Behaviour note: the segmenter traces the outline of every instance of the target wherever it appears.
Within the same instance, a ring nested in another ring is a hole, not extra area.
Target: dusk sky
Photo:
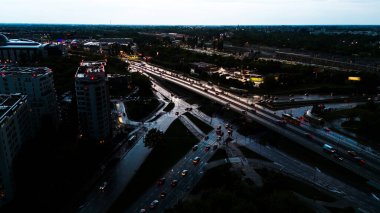
[[[48,23],[103,24],[132,24],[137,25],[141,24],[158,25],[255,25],[326,24],[380,24],[380,0],[132,0],[63,0],[59,1],[47,0],[1,0],[0,23]]]

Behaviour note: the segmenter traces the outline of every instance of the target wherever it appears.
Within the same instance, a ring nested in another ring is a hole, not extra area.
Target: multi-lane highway
[[[185,197],[189,191],[202,177],[204,166],[213,153],[211,148],[207,153],[204,148],[215,141],[214,134],[210,134],[207,141],[202,140],[197,151],[191,151],[170,170],[165,174],[166,182],[161,186],[152,186],[140,200],[132,206],[128,208],[129,212],[134,212],[138,211],[142,208],[148,208],[152,201],[156,199],[160,201],[158,208],[162,210],[172,206],[180,199]],[[122,158],[120,162],[111,173],[104,176],[80,207],[79,212],[104,212],[124,189],[126,185],[133,176],[135,171],[144,160],[149,152],[143,145],[140,139],[136,146]],[[318,183],[318,187],[326,188],[334,193],[339,191],[339,195],[350,201],[357,202],[357,206],[364,207],[371,212],[378,206],[375,200],[370,196],[342,183],[338,180],[332,178],[322,173],[315,175],[315,170],[294,159],[268,147],[260,147],[260,152],[268,158],[281,163],[284,167],[284,171],[303,178],[305,180],[310,180],[314,175],[314,182]],[[273,114],[273,112],[257,105],[255,109],[246,104],[247,100],[232,95],[219,89],[213,89],[208,85],[207,93],[201,83],[189,78],[191,84],[185,79],[178,78],[187,86],[196,85],[201,86],[194,92],[204,93],[220,101],[218,103],[229,104],[230,108],[242,112],[248,117],[256,116],[264,121],[270,122],[271,125],[278,126],[276,122],[279,117]],[[175,102],[175,107],[172,113],[163,113],[161,109],[145,126],[149,128],[159,128],[164,131],[176,117],[174,112],[184,112],[186,108],[190,107],[194,108],[193,114],[202,120],[210,122],[215,126],[225,123],[217,119],[211,119],[184,101],[171,95],[171,93],[167,91],[153,81],[154,88],[159,92],[158,96],[163,96]],[[236,138],[239,143],[257,151],[259,146],[257,143],[247,143],[247,138],[236,134]],[[296,131],[291,130],[295,126],[285,125],[292,137],[300,137],[306,141],[308,139]],[[313,148],[320,150],[320,154],[329,156],[321,150],[321,144],[315,143]],[[192,161],[197,155],[201,159],[198,165],[193,165]],[[172,187],[170,183],[173,178],[179,181],[176,187]],[[187,175],[183,177],[179,174],[185,169],[188,171]],[[161,200],[160,195],[162,191],[166,192],[166,197]],[[118,109],[123,116],[123,107],[121,104]],[[106,182],[108,183],[103,191],[99,189]],[[132,65],[133,70],[143,71],[137,67]],[[154,71],[146,72],[147,70],[143,73],[153,75]],[[121,120],[126,123],[127,116]],[[347,164],[352,164],[353,162],[347,160]],[[223,94],[228,97],[218,97]]]
[[[344,140],[337,140],[336,135],[323,134],[319,131],[315,131],[312,127],[305,125],[293,126],[295,125],[287,124],[283,125],[278,123],[278,120],[282,118],[271,111],[254,103],[249,105],[246,100],[228,93],[219,88],[215,88],[199,81],[146,64],[136,63],[131,63],[132,69],[157,77],[163,78],[167,80],[190,90],[224,105],[228,105],[230,108],[235,110],[263,125],[289,138],[307,148],[321,155],[369,180],[380,183],[379,175],[380,171],[379,165],[380,159],[379,155],[362,147],[356,146],[352,143],[348,143]],[[344,160],[340,161],[325,152],[322,147],[326,143],[334,145],[338,144],[340,145],[335,148],[341,156],[344,156]],[[360,165],[356,160],[347,154],[347,150],[353,150],[362,154],[362,156],[367,162],[364,166]],[[306,135],[310,135],[310,137],[305,137]]]
[[[164,209],[171,207],[184,197],[202,177],[204,168],[208,161],[215,152],[212,147],[216,142],[215,133],[214,131],[208,135],[208,140],[201,140],[196,150],[191,150],[170,169],[167,173],[162,176],[166,181],[159,183],[159,180],[134,204],[125,212],[138,212],[142,209],[155,209],[162,213]],[[158,206],[149,206],[154,200],[158,200],[159,202]],[[200,159],[199,163],[193,163],[193,160],[197,157],[201,158]],[[184,170],[188,170],[186,174],[182,174]],[[165,197],[161,197],[161,193],[165,193]],[[178,181],[175,185],[171,181]],[[206,151],[206,147],[210,147],[210,149]]]

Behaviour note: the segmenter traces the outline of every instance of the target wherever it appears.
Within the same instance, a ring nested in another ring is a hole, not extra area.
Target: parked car
[[[193,151],[196,151],[198,149],[198,145],[194,145],[192,148]]]

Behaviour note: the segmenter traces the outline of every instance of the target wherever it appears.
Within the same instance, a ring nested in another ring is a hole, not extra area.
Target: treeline
[[[9,32],[13,35],[19,34],[31,37],[36,34],[49,34],[49,38],[53,41],[59,39],[91,38],[112,37],[130,37],[135,39],[139,39],[139,32],[162,33],[181,33],[206,42],[223,35],[225,42],[230,42],[235,45],[241,46],[247,44],[253,44],[269,46],[280,48],[286,48],[306,50],[350,56],[375,57],[380,57],[380,27],[376,26],[138,26],[116,25],[59,25],[27,24],[23,25],[17,24],[4,24],[0,26],[0,32]],[[349,31],[371,31],[379,34],[368,35],[349,33]],[[339,32],[335,34],[327,34],[330,32]],[[316,31],[320,31],[323,33],[311,33]]]
[[[315,92],[331,93],[329,92],[355,94],[368,93],[372,94],[377,92],[377,87],[380,82],[378,75],[373,73],[355,72],[344,72],[301,65],[291,65],[278,62],[247,59],[242,60],[231,57],[225,57],[217,55],[208,55],[185,50],[179,47],[165,46],[157,39],[146,43],[140,43],[140,51],[146,56],[152,56],[152,63],[171,69],[188,74],[190,74],[190,63],[203,61],[209,63],[225,68],[235,68],[238,70],[245,69],[256,70],[256,73],[263,75],[266,81],[260,86],[264,91],[269,93],[284,90],[303,88],[307,91],[312,92],[311,89],[316,88]],[[225,86],[231,86],[246,89],[255,89],[249,84],[243,84],[236,80],[228,80],[216,74],[210,76],[205,73],[201,73],[198,77],[205,80],[210,80]],[[361,81],[357,82],[352,82],[348,81],[348,76],[354,76],[361,77]]]

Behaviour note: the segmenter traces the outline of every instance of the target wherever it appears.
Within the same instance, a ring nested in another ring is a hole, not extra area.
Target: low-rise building
[[[45,58],[51,55],[62,55],[63,53],[61,47],[56,45],[50,44],[42,44],[31,40],[25,39],[9,39],[4,35],[0,33],[0,63],[22,63],[35,60],[39,58]]]
[[[204,75],[202,74],[212,75],[212,73],[218,70],[218,69],[217,65],[204,62],[193,62],[195,63],[190,63],[190,73],[194,75]]]

